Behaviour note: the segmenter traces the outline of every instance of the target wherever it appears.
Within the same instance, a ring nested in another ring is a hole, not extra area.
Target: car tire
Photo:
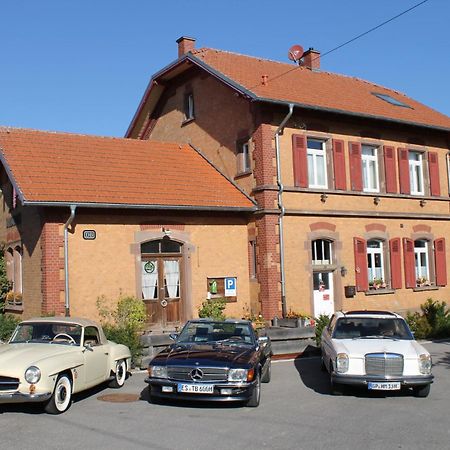
[[[65,373],[58,376],[52,396],[45,406],[45,411],[49,414],[57,415],[65,412],[70,407],[72,398],[72,382],[69,376]]]
[[[114,389],[120,388],[124,385],[127,375],[127,367],[126,360],[120,360],[116,362],[116,365],[114,373],[114,378],[110,381],[109,386],[111,388],[116,388]]]
[[[255,382],[250,399],[248,400],[246,405],[249,407],[258,407],[260,402],[261,388],[261,379],[259,374],[258,372]]]
[[[431,386],[430,384],[426,384],[428,385],[421,386],[417,386],[413,388],[413,392],[415,397],[417,397],[424,398],[428,396],[430,392]]]
[[[338,383],[334,382],[333,381],[332,379],[333,367],[331,359],[329,364],[330,384],[330,391],[331,395],[335,396],[339,396],[343,395],[343,386]]]
[[[271,380],[271,360],[269,357],[268,360],[266,362],[266,369],[263,374],[261,378],[261,382],[264,383],[269,383]]]

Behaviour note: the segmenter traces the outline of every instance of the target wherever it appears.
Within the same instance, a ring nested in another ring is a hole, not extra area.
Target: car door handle
[[[105,352],[104,354],[107,355],[109,355],[109,352]]]

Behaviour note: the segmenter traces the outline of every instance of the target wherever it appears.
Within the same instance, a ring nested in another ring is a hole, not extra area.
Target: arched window
[[[324,239],[319,239],[312,241],[312,265],[328,265],[332,264],[332,257],[333,259],[332,250],[332,241]]]
[[[367,241],[367,259],[368,275],[369,287],[378,288],[382,287],[386,287],[385,265],[384,260],[384,242],[381,240],[374,239]]]
[[[13,266],[14,270],[13,279],[13,289],[15,293],[22,293],[22,250],[20,246],[15,246],[13,254]]]
[[[145,242],[141,244],[141,254],[150,254],[171,253],[181,253],[181,244],[175,241],[168,238],[164,238],[162,239]]]

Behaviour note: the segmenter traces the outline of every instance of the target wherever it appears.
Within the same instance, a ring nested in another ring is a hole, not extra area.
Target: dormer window
[[[412,107],[404,103],[399,100],[394,98],[387,94],[372,92],[373,95],[379,98],[384,101],[389,103],[395,106],[404,107],[412,109]]]
[[[194,120],[194,97],[192,92],[189,93],[185,95],[184,104],[184,121],[187,121]]]

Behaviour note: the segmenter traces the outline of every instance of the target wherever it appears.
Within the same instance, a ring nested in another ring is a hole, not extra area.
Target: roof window
[[[373,95],[393,105],[397,106],[404,107],[412,109],[412,107],[394,98],[387,94],[372,92]]]

